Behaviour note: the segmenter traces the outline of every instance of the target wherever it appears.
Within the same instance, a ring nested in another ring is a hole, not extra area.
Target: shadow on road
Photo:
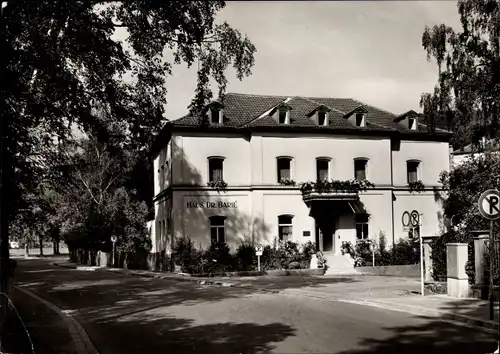
[[[255,288],[216,287],[197,285],[184,282],[118,274],[101,271],[88,272],[71,269],[53,267],[50,263],[44,260],[20,261],[15,283],[21,287],[35,291],[40,295],[63,308],[72,309],[78,309],[83,316],[96,321],[110,317],[118,317],[135,312],[139,312],[175,304],[181,304],[187,306],[201,303],[218,302],[226,299],[246,297],[259,290]],[[277,277],[258,280],[265,283],[265,288],[273,290],[295,289],[313,286],[323,286],[329,284],[356,283],[354,279],[347,277],[332,278],[292,277]]]
[[[115,352],[124,353],[160,353],[164,352],[175,353],[232,353],[252,353],[272,351],[275,347],[272,343],[278,343],[295,334],[294,328],[284,324],[276,323],[261,325],[250,323],[220,323],[200,325],[193,325],[193,320],[171,317],[155,318],[153,316],[147,319],[139,320],[130,319],[136,326],[125,325],[116,321],[110,323],[93,326],[89,333],[91,337],[102,335],[104,329],[108,333],[119,333],[119,337],[113,336],[108,337],[109,344]],[[137,326],[141,326],[140,340],[137,340]],[[127,338],[135,338],[135,340],[127,340]]]
[[[497,346],[498,334],[487,334],[478,330],[468,330],[468,333],[475,333],[467,336],[463,326],[455,326],[443,322],[444,318],[439,319],[429,317],[419,316],[416,317],[427,321],[424,325],[416,326],[384,327],[388,331],[392,333],[391,337],[382,340],[366,338],[359,344],[362,349],[344,351],[337,354],[364,354],[387,353],[405,353],[409,354],[424,353],[428,354],[459,353],[493,353]],[[439,307],[438,309],[477,318],[488,319],[488,308],[474,304],[474,300],[458,300]]]

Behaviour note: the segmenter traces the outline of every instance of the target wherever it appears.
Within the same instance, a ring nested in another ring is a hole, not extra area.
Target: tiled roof
[[[249,94],[229,93],[224,96],[224,116],[223,127],[242,128],[262,127],[303,128],[311,127],[332,130],[338,129],[342,130],[377,131],[398,131],[402,133],[427,133],[427,127],[419,122],[417,132],[408,129],[394,121],[397,115],[350,98],[324,98],[314,97],[253,95]],[[290,125],[280,125],[266,113],[285,100],[291,108],[290,115]],[[357,127],[353,125],[343,116],[361,106],[367,110],[366,117],[366,127]],[[330,109],[328,126],[319,126],[307,115],[321,105],[324,105]],[[174,126],[193,127],[199,126],[201,120],[197,117],[185,116],[170,123]],[[435,130],[441,133],[447,133],[446,131],[439,129]]]

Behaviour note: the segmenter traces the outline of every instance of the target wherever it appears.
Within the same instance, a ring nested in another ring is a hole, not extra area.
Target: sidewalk
[[[3,352],[11,354],[24,354],[36,352],[38,354],[76,353],[71,335],[65,323],[61,320],[60,316],[42,303],[34,299],[28,295],[14,288],[14,294],[15,308],[18,310],[19,318],[14,310],[11,312],[7,320],[5,331],[2,335],[2,348]]]
[[[489,300],[451,298],[445,295],[432,295],[420,296],[420,280],[410,278],[356,275],[328,276],[266,276],[244,277],[223,277],[201,278],[171,273],[98,267],[80,267],[79,269],[106,271],[131,275],[173,280],[208,285],[248,288],[263,292],[280,293],[287,295],[317,298],[330,301],[337,301],[381,308],[388,310],[404,312],[419,316],[429,317],[456,322],[496,333],[498,329],[498,302],[494,307],[494,321],[489,321]],[[72,268],[78,268],[76,264],[69,262],[61,262],[53,264],[61,267]]]

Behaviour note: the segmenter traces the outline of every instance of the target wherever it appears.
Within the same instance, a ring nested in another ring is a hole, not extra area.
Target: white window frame
[[[210,115],[210,123],[213,124],[222,124],[222,118],[223,114],[222,113],[222,109],[216,108],[211,107],[210,109],[209,107]],[[214,121],[214,113],[216,114],[217,120],[218,121]]]
[[[290,214],[281,214],[279,215],[278,216],[278,239],[281,241],[289,241],[293,240],[293,223],[294,215]],[[282,230],[285,227],[289,227],[291,228],[291,232],[286,240],[283,239]],[[285,217],[290,218],[290,223],[280,223],[280,219],[281,217]]]
[[[318,125],[323,126],[328,126],[329,124],[329,119],[328,112],[317,111],[317,121]],[[320,114],[324,114],[325,118],[325,119],[322,125],[320,122]]]
[[[411,130],[417,130],[418,122],[417,118],[415,117],[410,117],[412,118],[408,118],[408,128]],[[413,121],[413,125],[412,123]]]
[[[290,124],[290,114],[289,109],[285,108],[278,108],[277,111],[277,120],[278,124],[282,125],[286,125]],[[285,115],[285,121],[283,124],[280,119],[282,113],[286,114]]]
[[[225,216],[219,215],[214,215],[209,217],[210,229],[210,240],[211,244],[218,243],[226,242],[227,237],[226,232],[225,224],[226,218]],[[214,229],[216,233],[216,238],[215,243],[212,237],[212,233]],[[220,237],[220,229],[224,230],[223,231],[223,239],[221,242]],[[220,221],[218,220],[222,220],[222,224],[214,224],[215,221]]]
[[[221,156],[209,156],[207,159],[208,178],[206,179],[210,182],[213,182],[211,172],[211,161],[220,160],[221,160],[222,164],[221,175],[221,180],[224,180],[224,167],[225,157]]]
[[[358,219],[358,215],[355,216],[355,221],[356,239],[358,241],[365,240],[369,239],[369,235],[370,227],[369,223],[370,219],[368,214],[367,214],[362,215],[367,217],[367,221],[359,221]],[[358,237],[358,225],[362,225],[361,228],[361,238]],[[366,234],[364,233],[365,229],[364,229],[366,226]]]
[[[409,172],[408,165],[411,163],[416,163],[417,165],[416,177],[416,181],[412,181],[412,182],[416,182],[420,180],[421,180],[421,170],[422,162],[419,160],[416,159],[406,160],[406,169],[407,181],[408,185],[410,183],[409,176]]]
[[[281,180],[280,176],[279,163],[280,160],[285,159],[290,160],[290,175],[289,179],[292,180],[293,180],[294,169],[293,168],[293,161],[294,161],[293,157],[289,156],[280,156],[276,157],[276,166],[277,180],[279,184]]]
[[[368,173],[369,167],[368,169],[369,163],[369,158],[363,157],[358,157],[353,159],[353,168],[354,176],[355,180],[357,178],[356,173],[356,161],[365,161],[365,180],[368,180]]]
[[[316,160],[316,180],[320,179],[319,178],[318,162],[321,161],[326,161],[327,163],[328,169],[326,181],[327,180],[331,179],[331,158],[327,157],[317,157]]]
[[[357,127],[365,127],[366,125],[365,118],[365,114],[363,113],[355,113],[354,122]],[[361,120],[360,125],[356,124],[358,123],[358,116],[361,116]]]

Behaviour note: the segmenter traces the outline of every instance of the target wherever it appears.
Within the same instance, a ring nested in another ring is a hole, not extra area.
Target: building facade
[[[388,244],[409,236],[409,231],[401,225],[404,211],[418,211],[421,216],[420,232],[426,236],[438,236],[443,225],[440,187],[438,180],[440,172],[449,169],[449,132],[439,130],[430,135],[414,111],[398,116],[352,99],[345,99],[227,94],[222,101],[213,101],[198,117],[186,116],[168,123],[158,136],[154,150],[154,165],[155,219],[152,225],[153,253],[169,253],[176,237],[188,236],[198,245],[206,247],[213,242],[225,241],[233,250],[246,238],[256,243],[270,244],[275,238],[303,243],[313,241],[322,252],[339,254],[341,242],[370,238],[378,239],[380,233],[384,232]],[[362,191],[351,187],[365,179],[375,185]],[[321,189],[322,181],[333,181],[328,189]],[[414,191],[409,187],[419,183],[424,190]]]

